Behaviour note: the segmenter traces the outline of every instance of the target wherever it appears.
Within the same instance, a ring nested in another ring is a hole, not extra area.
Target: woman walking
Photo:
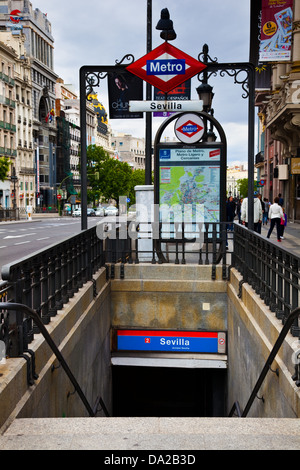
[[[279,198],[275,196],[274,202],[270,207],[269,211],[270,227],[269,232],[268,230],[267,238],[270,238],[270,236],[273,230],[275,225],[276,225],[277,235],[277,242],[281,242],[280,234],[281,236],[280,228],[281,218],[284,218],[284,216],[282,208],[278,203],[279,203]]]

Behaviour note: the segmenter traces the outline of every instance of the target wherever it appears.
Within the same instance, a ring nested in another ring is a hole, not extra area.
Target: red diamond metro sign
[[[206,68],[206,65],[201,62],[196,60],[182,51],[173,46],[167,42],[165,42],[152,51],[133,63],[126,67],[127,70],[165,93],[167,93],[175,88],[188,79],[201,72]]]

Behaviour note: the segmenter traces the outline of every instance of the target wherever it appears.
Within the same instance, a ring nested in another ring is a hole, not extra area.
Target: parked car
[[[80,209],[75,209],[72,214],[72,217],[81,217],[81,209],[79,208]]]
[[[127,214],[129,218],[136,218],[136,205],[131,206],[128,210],[128,213]]]
[[[90,208],[87,208],[87,216],[95,216],[95,212],[94,209]]]
[[[96,208],[95,213],[96,216],[101,216],[102,218],[105,214],[105,209],[102,207],[100,206]]]
[[[108,216],[117,216],[118,214],[118,208],[114,206],[107,206],[109,207],[105,208],[105,215]]]

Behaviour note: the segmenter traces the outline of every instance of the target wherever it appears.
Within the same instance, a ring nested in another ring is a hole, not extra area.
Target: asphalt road
[[[0,223],[0,280],[2,266],[18,260],[22,258],[61,241],[73,235],[81,232],[81,218],[63,217],[65,218],[54,217],[52,218],[38,219],[30,221],[5,223]],[[99,217],[88,217],[88,228],[92,227],[102,219]]]

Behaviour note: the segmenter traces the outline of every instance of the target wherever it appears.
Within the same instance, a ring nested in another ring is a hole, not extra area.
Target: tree
[[[130,191],[132,178],[132,169],[126,162],[122,162],[113,158],[101,147],[93,145],[88,147],[87,152],[87,173],[89,189],[88,194],[88,199],[93,202],[97,199],[103,198],[108,201],[113,198],[118,204],[120,196],[128,196]]]
[[[237,188],[240,195],[242,198],[248,197],[248,178],[243,178],[245,179],[241,179],[237,180]],[[254,190],[257,191],[257,181],[254,181]]]
[[[99,172],[99,177],[98,186],[105,200],[114,199],[118,205],[120,195],[121,196],[128,196],[130,191],[132,180],[132,170],[128,163],[124,162],[111,158],[103,162],[101,168]]]
[[[95,206],[95,201],[100,199],[102,195],[101,189],[99,188],[100,174],[102,168],[103,162],[108,160],[110,158],[108,153],[101,147],[94,145],[90,145],[87,149],[87,170],[88,186],[87,197],[88,203],[92,202]]]
[[[9,170],[10,164],[10,160],[6,157],[0,157],[0,181],[4,181],[7,178]]]

